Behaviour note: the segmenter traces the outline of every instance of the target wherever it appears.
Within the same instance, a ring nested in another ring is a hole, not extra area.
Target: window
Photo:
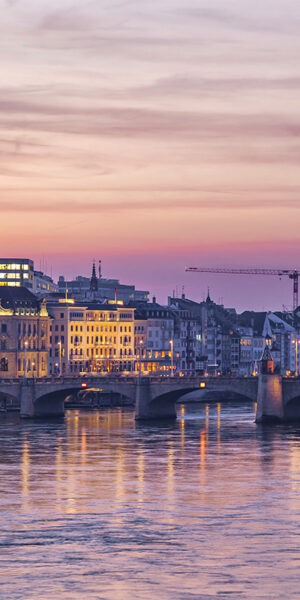
[[[1,332],[3,333],[7,333],[7,324],[3,323],[1,325]]]
[[[6,340],[1,340],[0,345],[1,351],[5,351],[6,349]]]
[[[60,313],[60,318],[64,319],[62,318],[64,318],[64,313]]]
[[[6,358],[2,358],[0,362],[0,371],[4,371],[7,372],[8,370],[8,359]]]

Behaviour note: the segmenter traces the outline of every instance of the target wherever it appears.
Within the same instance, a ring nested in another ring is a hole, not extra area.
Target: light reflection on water
[[[64,420],[48,422],[21,422],[17,415],[0,416],[1,509],[0,598],[11,599],[76,600],[84,595],[89,600],[143,600],[157,597],[168,600],[195,600],[230,597],[238,599],[263,598],[273,599],[298,597],[299,533],[300,508],[299,497],[300,430],[295,426],[262,427],[254,424],[255,405],[218,403],[178,406],[178,422],[156,425],[136,423],[132,411],[118,409],[83,413],[69,411]]]

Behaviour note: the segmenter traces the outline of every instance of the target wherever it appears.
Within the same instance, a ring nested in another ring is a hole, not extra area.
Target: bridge
[[[136,413],[136,419],[143,420],[153,419],[176,418],[176,402],[191,392],[198,391],[204,397],[208,392],[211,398],[223,396],[235,397],[258,403],[257,416],[257,422],[272,419],[282,420],[300,418],[300,379],[292,378],[284,378],[278,375],[263,374],[258,377],[202,377],[198,376],[172,377],[149,376],[135,377],[100,376],[88,375],[83,379],[77,376],[70,376],[54,378],[1,380],[0,385],[0,397],[9,397],[19,401],[21,417],[27,418],[64,416],[64,402],[67,396],[75,394],[80,390],[106,392],[111,392],[125,396],[135,403]]]

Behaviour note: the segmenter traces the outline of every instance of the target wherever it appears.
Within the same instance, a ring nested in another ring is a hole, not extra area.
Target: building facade
[[[144,290],[137,290],[134,285],[121,284],[119,280],[115,279],[107,279],[102,276],[101,265],[101,261],[99,261],[98,276],[97,275],[95,263],[93,265],[91,278],[78,275],[74,280],[65,280],[64,276],[60,275],[58,282],[59,292],[65,294],[66,290],[70,296],[78,301],[89,301],[93,300],[99,302],[106,300],[114,301],[118,300],[126,304],[132,301],[147,302],[148,300],[149,292]]]
[[[83,304],[74,302],[74,300],[62,298],[55,302],[48,302],[47,306],[51,320],[49,342],[49,373],[54,374],[69,374],[89,372],[111,372],[134,371],[136,360],[134,349],[134,309],[115,304],[105,304],[91,303]]]
[[[170,374],[172,369],[176,370],[174,342],[174,318],[170,309],[157,303],[154,297],[151,303],[137,303],[133,305],[136,309],[135,316],[135,351],[139,364],[139,368],[143,373],[158,374]]]
[[[0,258],[0,287],[24,287],[38,295],[43,295],[59,291],[58,290],[58,286],[53,282],[52,278],[46,275],[41,271],[34,270],[34,264],[33,260],[25,258]]]
[[[44,300],[40,302],[27,288],[13,288],[8,286],[0,288],[0,378],[33,377],[45,377],[48,373],[48,348],[49,318]]]

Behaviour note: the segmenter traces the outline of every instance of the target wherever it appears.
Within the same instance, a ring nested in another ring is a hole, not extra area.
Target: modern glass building
[[[24,258],[0,258],[0,286],[19,287],[23,286],[29,289],[33,289],[34,275],[34,264],[32,260]]]

